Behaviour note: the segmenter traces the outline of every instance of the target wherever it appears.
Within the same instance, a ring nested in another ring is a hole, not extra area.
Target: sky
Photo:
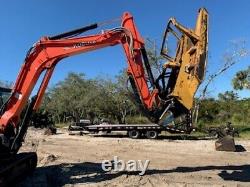
[[[201,7],[205,7],[209,13],[209,40],[208,73],[216,72],[223,63],[223,56],[232,46],[231,41],[245,40],[248,48],[250,49],[250,23],[249,19],[250,15],[250,2],[247,0],[183,0],[146,0],[142,1],[138,0],[70,0],[18,0],[6,1],[1,0],[0,13],[0,42],[1,40],[0,55],[1,59],[0,66],[1,71],[0,76],[0,80],[14,82],[22,64],[28,49],[43,36],[49,36],[88,25],[94,23],[121,17],[126,10],[132,14],[139,31],[144,38],[150,38],[157,41],[160,45],[167,22],[170,17],[174,17],[181,23],[187,27],[194,27],[198,10]],[[125,56],[121,46],[115,46],[83,54],[65,59],[58,64],[50,82],[50,86],[65,78],[69,72],[84,73],[87,78],[94,78],[100,76],[107,76],[112,78],[127,66]],[[250,65],[250,57],[246,57],[217,79],[211,84],[209,94],[214,97],[219,93],[228,90],[232,90],[231,80],[237,71],[244,69]],[[238,91],[240,97],[249,97],[250,91]]]

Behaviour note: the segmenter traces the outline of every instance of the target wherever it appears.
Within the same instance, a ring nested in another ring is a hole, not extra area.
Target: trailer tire
[[[138,139],[140,137],[141,133],[137,130],[132,130],[128,132],[128,136],[133,139]]]
[[[156,139],[158,136],[158,132],[156,131],[147,131],[146,133],[146,137],[149,139]]]

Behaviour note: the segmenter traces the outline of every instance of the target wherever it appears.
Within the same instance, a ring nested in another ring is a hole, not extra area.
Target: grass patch
[[[250,140],[250,128],[248,127],[244,128],[239,129],[240,139],[243,138],[241,139],[245,139]]]
[[[236,139],[241,139],[250,140],[250,132],[246,133],[245,131],[244,133],[240,133],[240,137]]]
[[[57,128],[61,128],[68,127],[68,124],[66,123],[59,123],[55,124],[56,129]]]
[[[191,132],[191,135],[199,137],[200,136],[207,136],[208,134],[204,132],[198,131],[193,131],[195,132]]]

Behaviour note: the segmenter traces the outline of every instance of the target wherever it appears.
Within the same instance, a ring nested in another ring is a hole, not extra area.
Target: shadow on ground
[[[246,148],[241,145],[235,145],[236,151],[237,152],[244,152],[248,150],[244,149]],[[250,175],[250,174],[249,173],[249,175]]]
[[[58,187],[66,185],[64,184],[92,183],[96,183],[111,180],[123,175],[131,176],[132,175],[138,175],[139,172],[126,172],[128,171],[114,173],[108,172],[103,171],[101,167],[101,163],[83,162],[85,163],[80,163],[62,164],[37,168],[33,175],[29,177],[22,183],[17,185],[18,187],[29,186],[49,186]],[[173,169],[161,170],[157,170],[155,169],[151,170],[147,170],[144,176],[148,176],[156,174],[181,173],[189,173],[203,171],[214,170],[218,170],[221,172],[218,174],[223,180],[227,181],[250,182],[250,165],[231,165],[227,166],[212,166],[190,167],[178,167]]]

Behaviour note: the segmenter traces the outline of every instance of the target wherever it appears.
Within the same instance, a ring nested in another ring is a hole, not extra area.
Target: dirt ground
[[[239,152],[219,152],[214,150],[214,140],[177,140],[164,138],[159,140],[151,140],[143,139],[133,140],[125,137],[115,136],[110,137],[76,136],[68,135],[67,131],[59,130],[57,135],[53,135],[49,136],[43,135],[43,130],[38,130],[30,129],[21,152],[32,151],[37,151],[39,159],[36,171],[24,181],[18,185],[18,187],[35,186],[43,187],[52,186],[112,186],[176,186],[180,187],[199,186],[250,186],[250,141],[244,140],[236,141],[236,143],[244,147],[247,151]],[[115,171],[106,172],[102,170],[101,166],[102,160],[113,160],[115,155],[124,161],[132,160],[150,160],[148,169],[143,176],[138,175],[138,172],[113,172]]]

